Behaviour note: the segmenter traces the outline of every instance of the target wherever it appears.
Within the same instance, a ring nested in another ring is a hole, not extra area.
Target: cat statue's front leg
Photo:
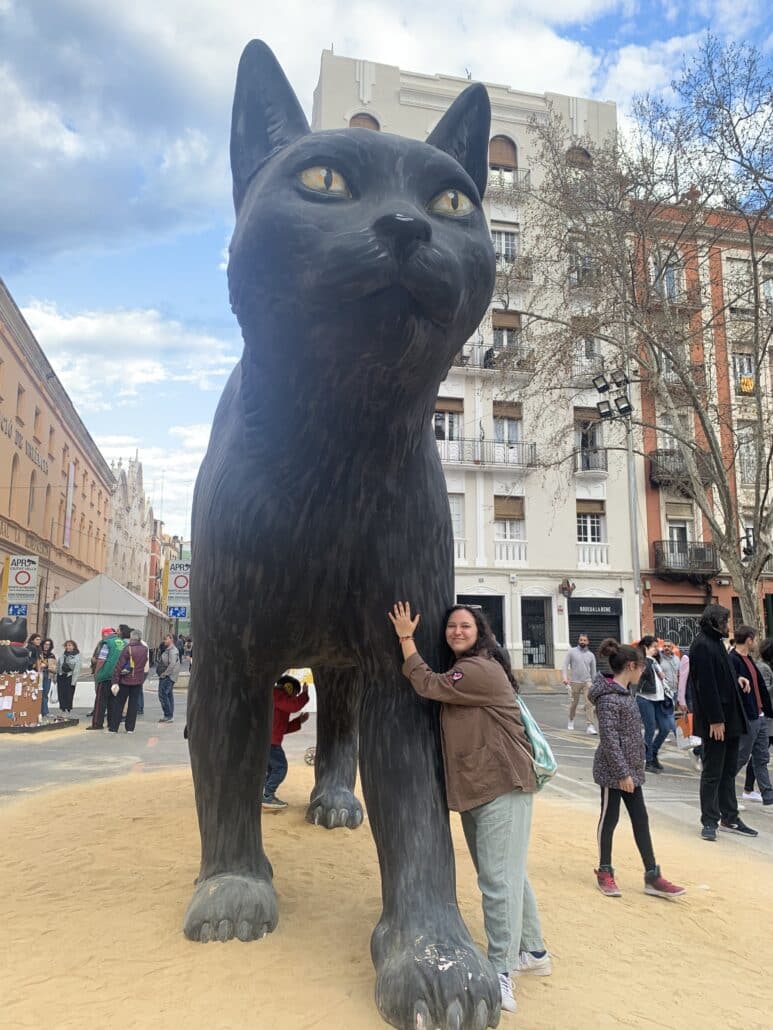
[[[317,666],[312,670],[317,697],[317,740],[315,758],[315,781],[306,815],[307,822],[330,829],[338,827],[358,828],[363,820],[362,806],[354,793],[357,769],[358,745],[358,725],[361,685],[361,676],[358,669],[351,667],[331,667]]]
[[[385,1021],[402,1030],[481,1030],[499,1024],[500,989],[496,972],[474,944],[458,910],[455,889],[455,866],[443,781],[437,706],[418,697],[400,673],[397,660],[392,672],[386,662],[379,681],[366,681],[361,708],[360,733],[360,767],[367,809],[378,852],[382,879],[383,913],[371,939],[371,951],[377,973],[376,1002]]]

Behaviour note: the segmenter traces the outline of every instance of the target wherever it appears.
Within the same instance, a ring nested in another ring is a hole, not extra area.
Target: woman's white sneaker
[[[501,1007],[503,1011],[514,1012],[518,1009],[513,992],[510,976],[506,973],[500,973],[499,977],[501,996]]]
[[[519,955],[519,961],[518,966],[515,971],[516,974],[529,973],[540,976],[547,976],[552,974],[552,963],[550,954],[546,951],[543,955],[538,956],[526,951],[521,951]]]

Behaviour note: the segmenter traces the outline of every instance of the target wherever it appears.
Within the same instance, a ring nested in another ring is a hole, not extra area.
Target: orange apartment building
[[[743,304],[733,305],[733,266],[749,260],[741,238],[728,233],[727,239],[712,240],[701,279],[694,251],[683,253],[682,282],[673,286],[685,299],[683,316],[689,319],[690,363],[695,376],[706,375],[714,385],[717,410],[729,413],[719,424],[719,435],[731,493],[735,500],[739,551],[752,542],[746,516],[756,469],[739,448],[739,428],[753,418],[752,403],[756,391],[762,391],[763,404],[773,404],[773,363],[750,354],[745,330],[751,311]],[[652,428],[643,429],[643,448],[646,458],[644,505],[647,545],[646,560],[642,559],[642,628],[687,647],[696,632],[698,618],[706,603],[720,603],[733,612],[732,623],[740,621],[740,608],[731,577],[724,570],[706,520],[697,505],[677,487],[684,472],[675,442]],[[758,591],[766,633],[773,634],[773,559],[767,565]],[[773,313],[773,262],[769,272],[763,264],[763,303],[766,319]],[[643,386],[641,400],[643,421],[658,426],[656,403],[651,393]],[[711,489],[712,473],[708,462],[697,461],[697,468],[707,490]],[[697,416],[693,419],[696,445],[704,438]]]
[[[28,630],[45,634],[47,604],[105,569],[107,537],[114,477],[6,287],[0,279],[0,570],[7,555],[36,555],[40,559],[36,599],[28,604]],[[7,583],[0,584],[0,602],[5,603]]]

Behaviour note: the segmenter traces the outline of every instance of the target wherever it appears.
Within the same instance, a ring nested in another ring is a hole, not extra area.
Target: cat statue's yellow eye
[[[431,213],[451,217],[460,217],[468,215],[473,211],[474,207],[473,203],[467,195],[458,190],[448,189],[440,193],[430,202],[429,209]]]
[[[338,172],[330,167],[320,166],[313,166],[300,172],[299,177],[304,186],[317,192],[339,197],[351,197],[351,193],[344,177]]]

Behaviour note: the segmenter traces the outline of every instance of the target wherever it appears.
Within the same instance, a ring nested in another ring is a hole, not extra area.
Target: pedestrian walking
[[[40,650],[40,671],[42,695],[41,715],[46,718],[49,714],[49,701],[51,685],[56,675],[57,661],[54,652],[54,641],[50,638],[45,638],[41,641]]]
[[[131,733],[135,730],[139,701],[146,675],[148,652],[147,646],[143,644],[138,630],[131,630],[128,643],[121,652],[113,670],[108,715],[108,729],[112,732],[118,732],[124,707],[127,706],[125,725],[126,732]]]
[[[748,837],[755,837],[759,834],[739,818],[735,786],[740,738],[749,730],[741,691],[752,689],[746,676],[739,679],[722,642],[728,635],[729,610],[719,605],[707,605],[700,620],[700,631],[690,647],[690,674],[689,685],[693,706],[694,730],[702,738],[703,744],[700,792],[702,839],[716,842],[718,829]]]
[[[167,724],[174,722],[174,696],[173,689],[180,672],[180,658],[176,643],[172,634],[167,634],[163,642],[164,648],[159,657],[156,670],[159,676],[158,695],[163,714],[158,723]]]
[[[676,733],[673,715],[673,701],[667,702],[665,683],[665,677],[657,661],[658,647],[656,637],[646,634],[637,645],[645,657],[637,690],[636,699],[644,728],[644,739],[646,755],[646,772],[661,773],[664,769],[658,758],[658,752],[671,730]]]
[[[762,676],[772,705],[773,705],[773,638],[768,637],[759,644],[759,652],[760,660],[756,664]],[[762,796],[759,791],[755,790],[755,776],[752,759],[750,758],[747,768],[742,799],[762,803]],[[773,718],[768,718],[768,735],[769,748],[773,746]]]
[[[33,633],[29,637],[26,645],[28,653],[28,669],[32,671],[40,672],[40,652],[42,640],[41,634]]]
[[[595,735],[597,731],[595,714],[589,694],[597,670],[595,657],[589,646],[589,637],[585,634],[579,634],[577,645],[569,649],[563,664],[563,682],[568,687],[570,699],[569,717],[567,726],[568,730],[574,730],[574,723],[581,695],[583,698],[586,723],[586,734]]]
[[[511,1012],[516,1010],[511,973],[551,974],[552,963],[543,939],[537,903],[527,875],[527,857],[536,780],[532,762],[533,750],[525,731],[518,699],[518,688],[508,662],[482,612],[457,605],[450,609],[444,623],[444,641],[451,668],[440,674],[429,668],[415,648],[413,634],[421,616],[412,617],[409,602],[395,604],[389,616],[401,645],[403,660],[402,672],[420,696],[441,702],[441,731],[448,807],[461,813],[462,826],[481,890],[489,960],[499,976],[502,1009]]]
[[[127,642],[112,627],[104,627],[101,632],[101,640],[94,669],[95,685],[96,694],[92,722],[87,729],[96,730],[104,729],[104,723],[108,708],[113,671],[120,655]]]
[[[630,688],[640,678],[646,658],[639,649],[608,638],[601,643],[599,655],[606,658],[613,673],[611,682],[601,675],[597,676],[591,691],[591,698],[596,707],[599,729],[599,743],[594,756],[593,776],[601,791],[601,813],[598,826],[599,865],[596,874],[598,889],[608,897],[620,897],[621,893],[615,881],[612,860],[612,840],[619,818],[621,800],[625,805],[633,828],[634,838],[644,866],[644,892],[671,900],[684,894],[684,888],[669,882],[662,875],[655,858],[642,786],[645,781],[645,747],[642,739],[640,714]]]
[[[306,687],[301,688],[300,682],[292,676],[283,676],[275,683],[273,694],[273,717],[271,743],[262,800],[262,807],[268,810],[282,810],[288,807],[287,803],[277,797],[276,792],[286,777],[288,769],[287,759],[282,745],[284,737],[287,733],[297,732],[308,719],[308,714],[301,711],[309,702],[309,695]],[[295,719],[290,719],[291,715],[298,712],[302,713]]]
[[[66,714],[71,714],[73,704],[75,689],[81,670],[81,657],[77,643],[72,640],[66,640],[63,646],[63,651],[57,662],[56,674],[57,680],[57,691],[60,710]]]
[[[769,773],[769,745],[768,718],[773,718],[773,706],[761,671],[751,656],[756,648],[756,632],[752,626],[740,625],[734,631],[735,648],[730,652],[729,657],[737,676],[747,678],[751,686],[750,691],[742,695],[749,730],[740,737],[737,764],[738,773],[751,760],[754,777],[758,785],[762,803],[773,812],[773,788]]]

